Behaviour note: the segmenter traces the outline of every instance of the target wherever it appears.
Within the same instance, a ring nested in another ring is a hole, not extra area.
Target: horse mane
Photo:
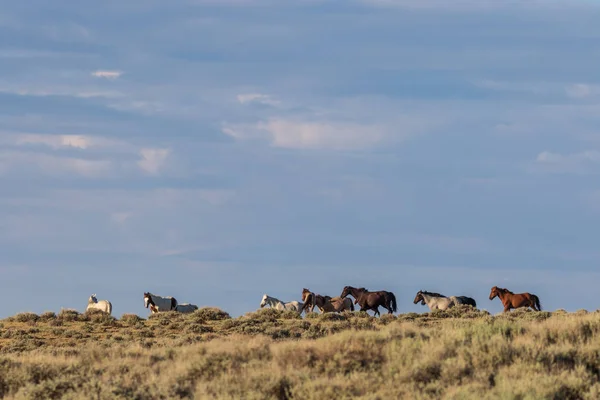
[[[498,290],[503,292],[505,293],[514,294],[513,292],[505,288],[497,288]]]
[[[439,297],[446,298],[446,296],[439,293],[425,291],[421,291],[421,293],[434,297]]]

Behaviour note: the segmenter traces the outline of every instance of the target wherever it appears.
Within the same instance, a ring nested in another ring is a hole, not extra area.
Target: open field
[[[147,319],[127,314],[118,320],[100,313],[80,314],[72,312],[33,314],[24,313],[0,321],[0,397],[23,399],[65,398],[70,399],[163,399],[171,398],[278,399],[351,399],[439,398],[462,399],[496,398],[509,399],[600,399],[600,312],[533,312],[520,310],[507,315],[493,316],[466,306],[445,312],[418,314],[385,315],[379,320],[363,313],[310,315],[301,319],[297,314],[267,309],[233,319],[219,309],[203,309],[188,315],[173,313],[156,314]]]

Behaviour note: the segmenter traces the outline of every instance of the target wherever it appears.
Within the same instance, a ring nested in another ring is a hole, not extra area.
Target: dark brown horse
[[[489,298],[492,301],[495,297],[499,297],[504,307],[504,312],[508,312],[513,309],[524,307],[530,307],[536,311],[541,311],[542,309],[538,296],[528,293],[523,293],[515,294],[507,289],[494,286],[491,290]]]
[[[355,298],[355,302],[361,306],[360,311],[374,310],[375,315],[381,315],[377,307],[381,306],[387,309],[390,315],[397,311],[397,305],[395,296],[392,292],[384,291],[369,292],[366,288],[356,288],[349,286],[345,286],[340,297],[344,298],[351,294]]]

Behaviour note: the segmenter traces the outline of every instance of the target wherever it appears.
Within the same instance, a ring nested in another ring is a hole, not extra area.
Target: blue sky
[[[0,23],[0,286],[3,299],[0,318],[22,311],[40,312],[68,307],[84,310],[89,294],[112,301],[115,315],[130,312],[145,315],[142,296],[144,290],[204,306],[219,306],[235,316],[256,309],[264,292],[284,300],[299,299],[302,288],[337,296],[345,285],[395,291],[401,312],[426,310],[411,303],[418,289],[473,296],[482,308],[499,313],[500,302],[487,300],[492,285],[538,294],[547,309],[597,309],[600,215],[600,3],[589,1],[467,1],[379,0],[345,1],[194,0],[180,1],[137,0],[88,3],[36,0],[25,2],[3,1]]]

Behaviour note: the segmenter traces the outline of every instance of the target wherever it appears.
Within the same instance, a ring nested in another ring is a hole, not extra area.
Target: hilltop
[[[375,318],[362,313],[334,314],[310,314],[303,318],[294,313],[265,309],[236,318],[219,309],[205,307],[192,314],[166,313],[153,315],[146,319],[130,314],[117,319],[98,312],[80,314],[73,312],[35,314],[23,313],[0,321],[0,398],[139,399],[194,398],[261,399],[305,399],[474,398],[538,398],[575,399],[600,397],[600,313],[581,311],[576,313],[519,311],[497,316],[465,306],[445,312],[391,315]]]

